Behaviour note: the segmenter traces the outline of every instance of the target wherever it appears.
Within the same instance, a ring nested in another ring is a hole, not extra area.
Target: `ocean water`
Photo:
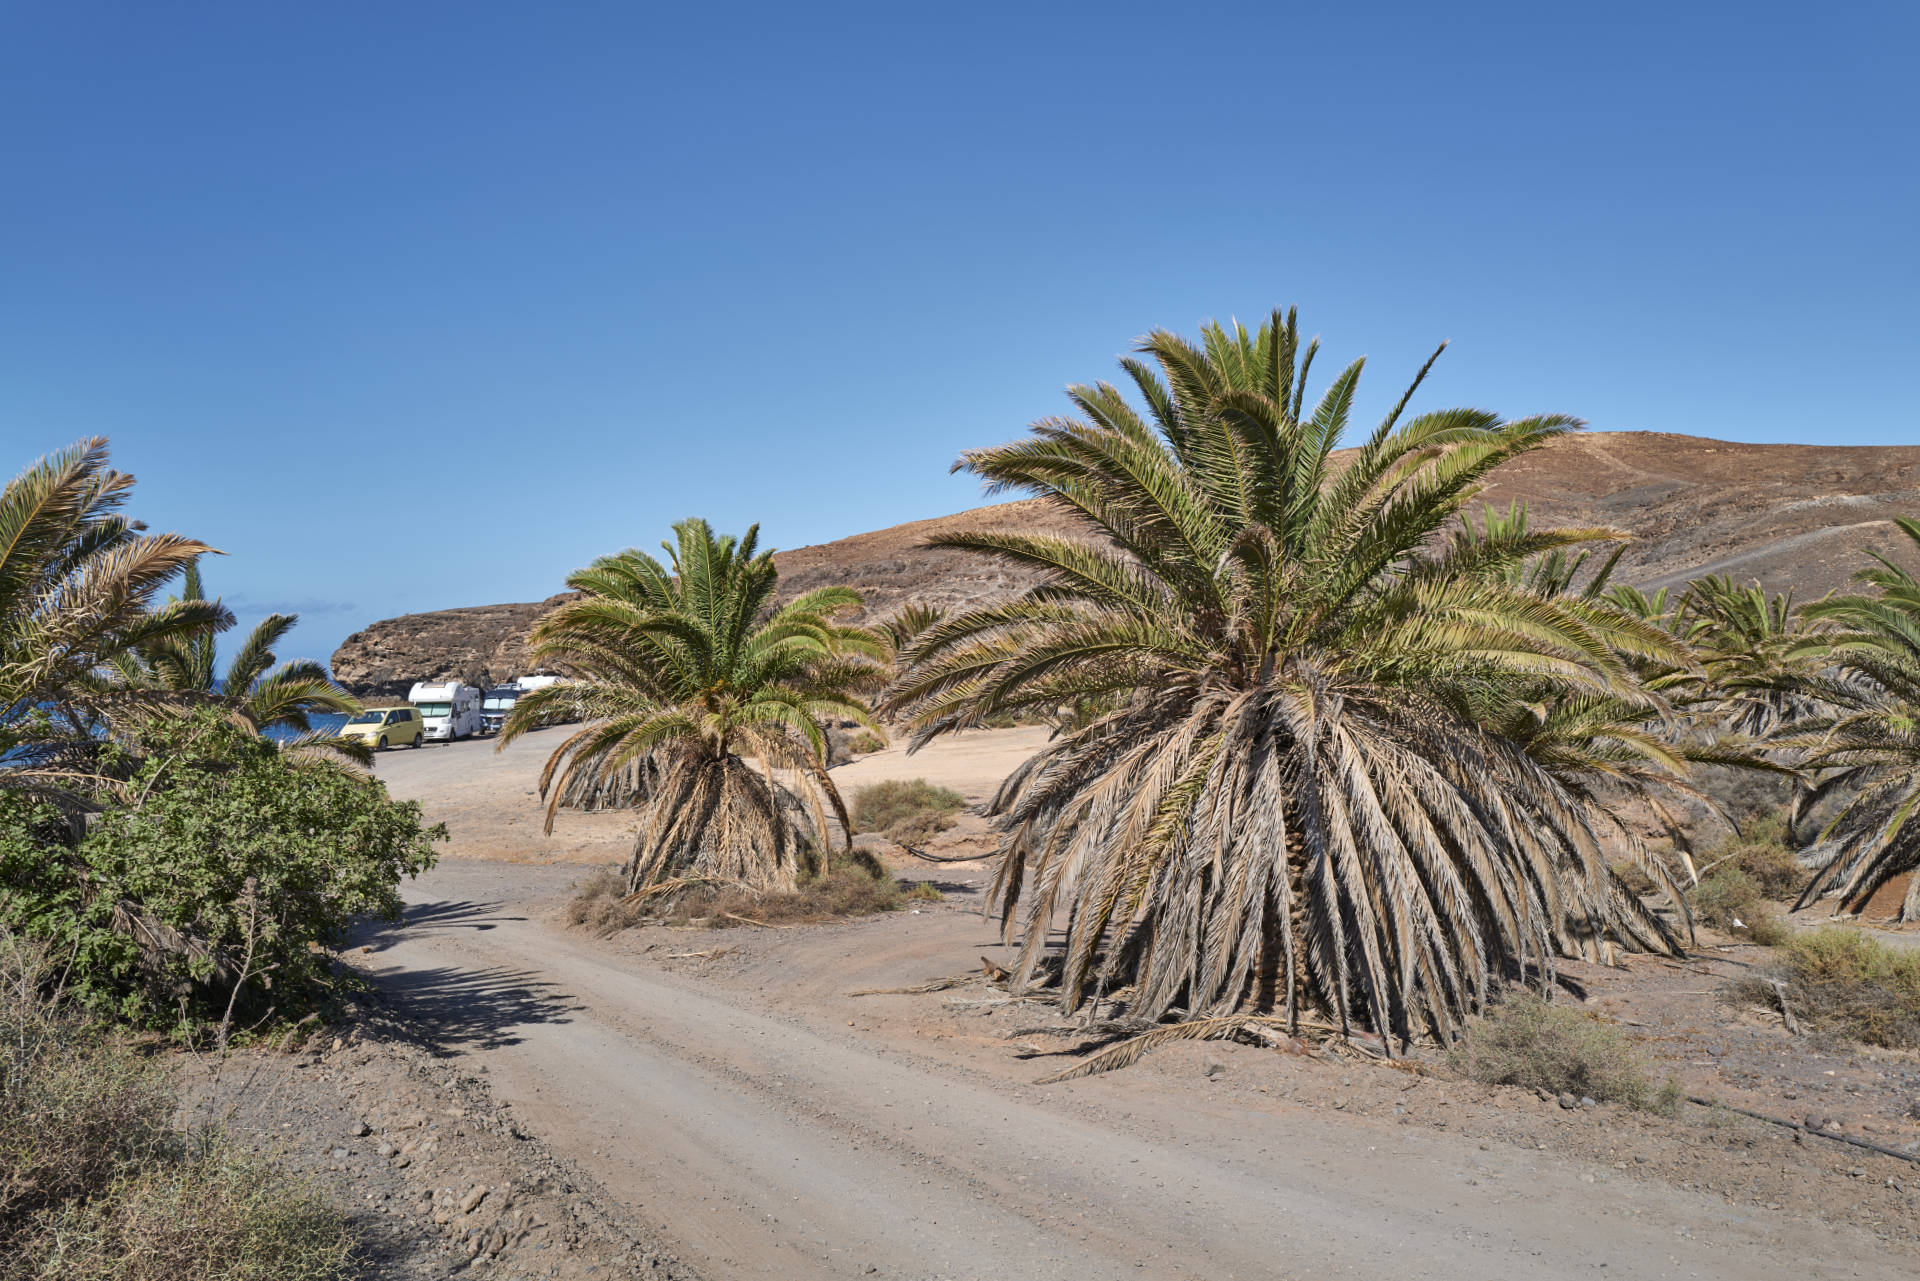
[[[333,713],[315,713],[309,717],[314,731],[329,734],[336,734],[349,718],[345,714]],[[298,734],[275,726],[266,731],[267,736],[283,741],[287,741],[298,737]]]

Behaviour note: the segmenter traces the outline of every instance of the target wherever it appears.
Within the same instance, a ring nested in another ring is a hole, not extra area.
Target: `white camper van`
[[[418,708],[424,724],[424,736],[427,740],[451,742],[476,735],[481,729],[481,691],[476,687],[459,682],[419,682],[414,684],[409,695],[409,702]]]

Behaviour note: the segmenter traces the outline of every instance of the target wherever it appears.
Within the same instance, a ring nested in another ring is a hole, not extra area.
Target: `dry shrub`
[[[162,1075],[120,1043],[90,1028],[43,996],[49,977],[42,952],[0,931],[0,969],[6,989],[0,993],[0,1240],[40,1214],[105,1188],[126,1171],[164,1157],[174,1138],[168,1122],[174,1107],[173,1093]]]
[[[1810,874],[1798,861],[1788,842],[1788,832],[1784,817],[1770,815],[1745,824],[1739,834],[1723,842],[1704,856],[1700,863],[1705,867],[1738,869],[1753,881],[1760,895],[1768,899],[1783,900],[1794,896],[1806,882]]]
[[[339,1214],[315,1191],[268,1166],[216,1147],[128,1174],[91,1199],[66,1203],[25,1246],[18,1275],[44,1281],[177,1281],[181,1278],[218,1278],[222,1281],[314,1281],[346,1275],[351,1258],[351,1239]]]
[[[852,799],[851,815],[856,832],[884,832],[890,839],[903,844],[919,843],[954,825],[952,815],[966,805],[965,798],[953,791],[929,783],[923,779],[885,781],[858,788]]]
[[[883,735],[871,730],[863,730],[851,738],[847,746],[849,752],[855,754],[867,754],[884,750],[889,746],[888,741]]]
[[[1532,993],[1514,995],[1472,1022],[1465,1036],[1450,1050],[1449,1061],[1456,1071],[1482,1083],[1514,1085],[1642,1106],[1656,1098],[1626,1039],[1615,1026],[1581,1011],[1551,1003]]]
[[[186,1277],[244,1281],[317,1281],[343,1274],[352,1249],[345,1220],[309,1189],[266,1166],[238,1161],[210,1131],[190,1143],[171,1124],[178,1098],[160,1065],[137,1056],[125,1043],[48,995],[52,977],[43,952],[0,930],[0,1280],[166,1281]]]
[[[1688,893],[1697,920],[1716,929],[1744,937],[1761,945],[1776,946],[1790,938],[1793,929],[1773,904],[1794,894],[1808,876],[1788,846],[1785,821],[1776,815],[1757,819],[1701,858],[1700,865],[1708,871]]]
[[[645,913],[641,906],[627,903],[628,888],[625,879],[611,870],[603,869],[596,872],[581,885],[567,907],[566,914],[569,924],[587,929],[600,936],[610,935],[635,924]]]
[[[1778,998],[1768,978],[1784,980],[1790,1005],[1798,1017],[1813,1026],[1863,1043],[1892,1048],[1920,1048],[1920,951],[1889,947],[1854,927],[1831,926],[1801,933],[1781,947],[1777,973],[1744,980],[1736,986],[1740,994],[1756,1003],[1776,1006]]]

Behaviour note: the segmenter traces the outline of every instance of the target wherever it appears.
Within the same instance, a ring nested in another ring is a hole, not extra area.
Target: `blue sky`
[[[1065,383],[1103,377],[1137,334],[1296,303],[1335,363],[1370,356],[1369,413],[1381,410],[1437,339],[1453,340],[1423,401],[1577,413],[1598,429],[1651,429],[1757,441],[1912,442],[1920,215],[1915,5],[1394,5],[536,6],[463,4],[9,6],[0,19],[0,470],[95,432],[140,479],[136,514],[223,547],[208,577],[247,620],[276,607],[305,615],[284,654],[325,657],[349,630],[394,613],[544,596],[593,555],[656,540],[690,512],[787,548],[972,505],[978,487],[946,470],[960,448],[1005,439],[1059,407]]]

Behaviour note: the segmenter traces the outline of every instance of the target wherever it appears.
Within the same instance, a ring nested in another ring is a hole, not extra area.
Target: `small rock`
[[[1598,1104],[1596,1100],[1590,1096],[1582,1096],[1579,1101],[1581,1107],[1588,1109],[1596,1108]]]
[[[468,1214],[478,1207],[485,1198],[488,1191],[486,1186],[477,1184],[467,1193],[460,1203],[459,1207],[461,1214]]]
[[[349,1135],[356,1138],[368,1136],[371,1132],[371,1128],[364,1120],[360,1120],[350,1127]]]
[[[342,1147],[337,1147],[332,1150],[332,1157],[336,1160],[343,1160],[349,1156],[349,1149]]]
[[[1203,1070],[1203,1076],[1210,1078],[1220,1075],[1225,1069],[1224,1064],[1216,1061],[1210,1061],[1205,1066]]]
[[[1564,1110],[1573,1110],[1578,1107],[1578,1100],[1570,1093],[1561,1093],[1558,1097],[1558,1104]]]

